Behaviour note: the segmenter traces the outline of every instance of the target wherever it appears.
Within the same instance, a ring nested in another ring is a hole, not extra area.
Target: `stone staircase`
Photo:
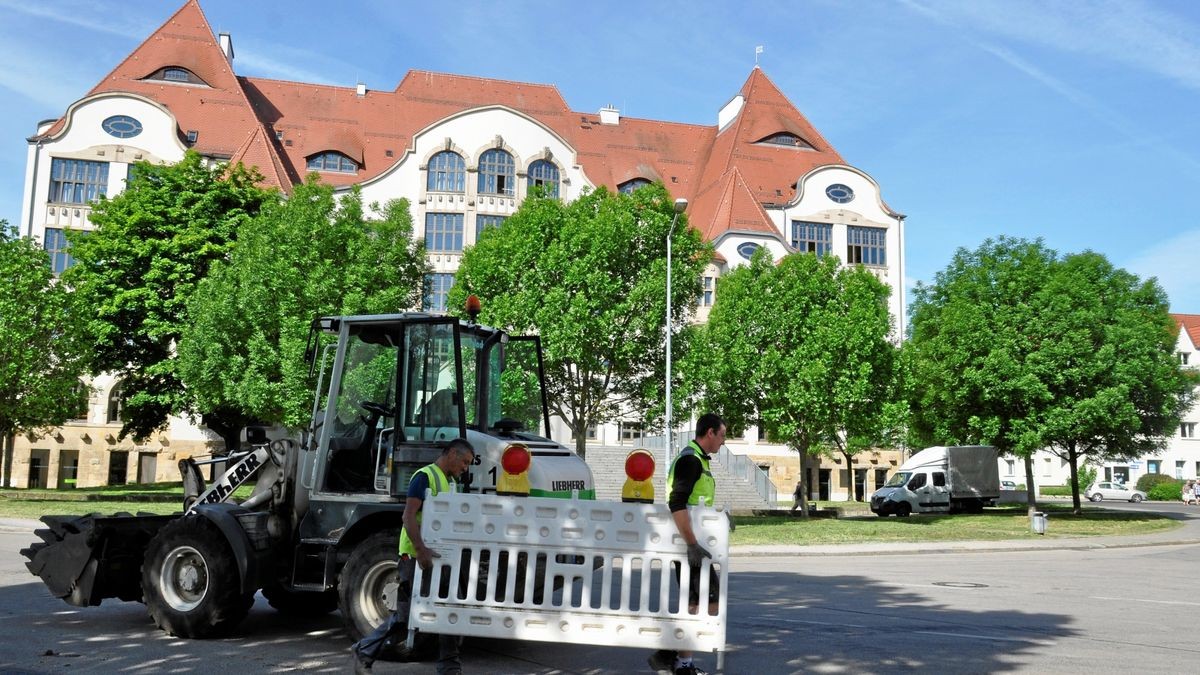
[[[754,509],[774,508],[776,495],[767,475],[747,458],[736,455],[724,450],[711,458],[710,466],[717,486],[716,506],[727,506],[735,511],[748,511]],[[657,476],[663,475],[661,440],[657,448],[648,443],[640,446],[626,445],[611,446],[597,445],[588,445],[586,460],[593,473],[597,499],[608,500],[620,500],[622,488],[625,482],[624,463],[628,453],[636,447],[645,447],[655,455]],[[666,497],[661,488],[662,478],[655,480],[656,492],[656,502],[665,502]]]

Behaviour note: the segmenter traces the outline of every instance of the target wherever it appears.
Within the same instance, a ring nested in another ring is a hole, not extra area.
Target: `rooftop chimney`
[[[607,106],[600,109],[599,113],[601,124],[610,125],[619,125],[620,114],[618,109],[617,109],[610,104]]]
[[[365,96],[367,89],[365,83],[359,82],[356,86],[356,95],[361,98]]]
[[[219,44],[222,51],[231,64],[234,59],[234,53],[231,35],[223,32],[219,34]]]

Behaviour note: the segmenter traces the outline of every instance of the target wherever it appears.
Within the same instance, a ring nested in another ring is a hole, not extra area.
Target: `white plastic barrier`
[[[410,612],[409,629],[445,634],[718,653],[718,670],[723,664],[726,628],[729,526],[725,513],[709,506],[689,509],[697,539],[713,556],[700,569],[700,605],[696,614],[689,612],[686,594],[690,575],[685,546],[666,505],[451,493],[444,493],[425,500],[422,535],[427,545],[441,555],[427,574],[418,568]],[[719,600],[715,614],[708,613],[709,569],[713,568],[719,581]]]

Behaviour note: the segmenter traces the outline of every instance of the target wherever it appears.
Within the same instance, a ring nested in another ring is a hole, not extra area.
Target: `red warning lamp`
[[[477,318],[481,311],[481,304],[479,299],[476,295],[472,294],[468,296],[465,305],[465,310],[471,322],[476,322]]]
[[[502,471],[497,480],[497,494],[504,495],[528,496],[530,489],[530,485],[528,473],[531,463],[531,454],[528,448],[521,444],[512,444],[507,447],[502,454],[500,463]]]
[[[622,501],[626,502],[647,503],[654,503],[654,490],[652,480],[655,468],[655,461],[651,452],[645,449],[639,448],[630,452],[625,461],[625,471],[627,478],[622,491]]]

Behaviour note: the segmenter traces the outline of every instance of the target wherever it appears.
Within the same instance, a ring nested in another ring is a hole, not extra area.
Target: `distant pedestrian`
[[[792,512],[796,511],[800,507],[803,493],[802,481],[797,481],[795,489],[792,495],[794,502],[790,510]]]
[[[1195,481],[1188,480],[1183,486],[1181,490],[1181,500],[1187,505],[1193,504],[1195,497],[1194,486],[1195,488]]]
[[[1193,489],[1192,502],[1197,505],[1200,505],[1200,480],[1198,480],[1193,482]]]

